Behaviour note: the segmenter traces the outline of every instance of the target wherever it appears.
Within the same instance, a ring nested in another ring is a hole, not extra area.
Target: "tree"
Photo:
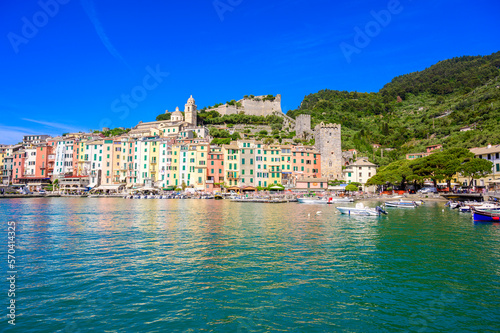
[[[274,143],[274,139],[272,138],[264,138],[263,143],[267,145],[269,145]]]
[[[384,185],[388,183],[393,184],[399,184],[400,187],[404,188],[407,181],[411,181],[416,179],[416,176],[410,166],[412,162],[408,160],[399,160],[377,170],[377,174],[373,176],[367,181],[366,185]]]
[[[431,155],[435,159],[437,168],[436,173],[440,175],[442,179],[446,180],[448,188],[451,189],[451,181],[453,177],[458,171],[460,167],[464,162],[469,160],[473,158],[475,155],[465,148],[452,148]]]
[[[466,162],[460,166],[459,171],[463,176],[470,178],[469,184],[472,184],[474,179],[477,179],[485,177],[492,172],[493,163],[484,159],[478,158],[473,158]]]
[[[359,189],[358,187],[352,184],[350,184],[346,186],[345,191],[358,191]]]
[[[169,112],[161,114],[156,117],[156,121],[170,120],[171,118],[171,114],[172,113]]]

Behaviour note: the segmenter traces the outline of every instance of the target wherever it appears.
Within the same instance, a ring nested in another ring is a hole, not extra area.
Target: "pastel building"
[[[224,163],[225,169],[224,167],[225,173],[224,178],[225,180],[224,185],[226,188],[229,187],[240,186],[240,149],[235,143],[228,145],[223,145]]]
[[[251,186],[255,187],[256,176],[255,169],[256,171],[255,162],[255,149],[256,145],[254,140],[238,140],[237,144],[240,149],[240,166],[241,172],[240,176],[241,186]]]
[[[21,182],[21,180],[24,176],[26,154],[24,149],[22,149],[13,154],[13,166],[12,183],[17,184]]]
[[[264,162],[267,162],[264,169],[267,170],[268,178],[268,185],[277,184],[281,184],[281,160],[280,156],[281,149],[280,145],[265,145],[264,148]]]
[[[206,185],[207,191],[212,192],[220,190],[220,186],[216,184],[224,183],[224,156],[222,147],[216,146],[210,146],[210,150],[208,155],[207,164],[207,178]]]
[[[343,172],[344,179],[347,183],[356,182],[361,183],[364,188],[366,181],[376,174],[377,167],[374,163],[369,162],[367,158],[359,158],[357,161],[350,165],[346,166]]]
[[[68,139],[64,138],[58,138],[52,142],[56,143],[55,144],[55,164],[53,174],[53,176],[58,178],[63,177],[67,174],[72,176],[73,170],[73,155],[74,139]]]
[[[92,188],[96,187],[100,185],[102,180],[103,153],[103,146],[104,142],[101,140],[93,140],[87,142],[86,147],[86,154],[88,163],[89,171],[89,187]]]
[[[476,158],[484,159],[493,163],[492,169],[490,174],[485,177],[478,179],[474,179],[473,184],[469,184],[470,179],[461,176],[458,180],[466,186],[484,187],[486,189],[492,190],[496,190],[500,189],[500,144],[498,145],[489,145],[485,147],[471,148],[470,151],[474,154]]]
[[[299,178],[319,178],[321,175],[321,156],[319,152],[312,147],[297,146],[292,149],[292,163],[293,173]]]

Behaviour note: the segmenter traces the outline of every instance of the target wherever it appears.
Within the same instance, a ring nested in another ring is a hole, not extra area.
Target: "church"
[[[186,102],[183,115],[178,106],[172,114],[170,120],[166,120],[149,122],[140,122],[134,127],[131,130],[128,134],[131,137],[148,137],[153,136],[170,137],[179,136],[180,134],[188,129],[195,129],[197,126],[197,107],[194,98],[191,96]],[[165,113],[169,112],[167,109]]]

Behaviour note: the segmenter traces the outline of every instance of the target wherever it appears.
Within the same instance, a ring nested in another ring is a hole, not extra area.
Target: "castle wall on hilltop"
[[[241,104],[241,107],[237,107],[233,105],[227,105],[227,104],[220,106],[217,108],[208,110],[208,111],[215,110],[223,116],[226,115],[237,114],[243,111],[245,115],[266,116],[273,114],[273,112],[277,112],[282,113],[281,104],[281,95],[278,94],[273,101],[265,100],[267,101],[261,100],[266,96],[257,96],[253,99],[247,98],[242,99],[237,102]]]
[[[303,134],[308,133],[311,131],[311,116],[306,114],[300,114],[296,119],[295,132],[296,130],[296,136],[301,137]]]

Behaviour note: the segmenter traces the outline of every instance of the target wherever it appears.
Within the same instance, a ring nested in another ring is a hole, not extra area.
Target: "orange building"
[[[207,163],[207,179],[206,184],[207,186],[206,191],[209,192],[220,191],[220,186],[214,184],[220,183],[224,183],[224,157],[223,152],[221,147],[215,146],[211,146],[208,154]]]
[[[292,148],[292,169],[293,175],[299,178],[319,178],[321,175],[321,156],[319,152],[312,147],[298,146]]]

